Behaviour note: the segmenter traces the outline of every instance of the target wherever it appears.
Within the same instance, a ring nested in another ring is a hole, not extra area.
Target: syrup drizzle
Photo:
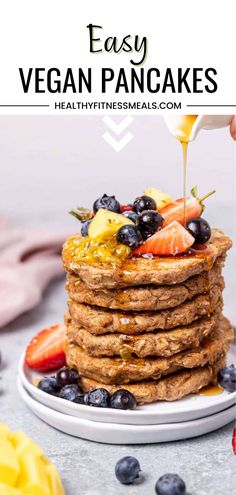
[[[182,147],[183,159],[183,184],[184,206],[184,227],[186,224],[186,211],[187,189],[187,153],[188,145],[190,138],[193,126],[198,116],[199,115],[183,115],[180,120],[175,132],[177,138],[180,142]]]
[[[210,385],[201,389],[199,393],[200,395],[209,396],[213,396],[222,394],[224,390],[219,384],[215,385]]]

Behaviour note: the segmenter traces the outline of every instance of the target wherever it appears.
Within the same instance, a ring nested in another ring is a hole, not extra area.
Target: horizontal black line
[[[227,105],[219,104],[189,104],[191,105],[187,105],[187,107],[236,107],[236,104],[225,104]]]
[[[0,104],[0,107],[48,107],[51,105],[47,105],[45,104],[46,105],[34,104]]]

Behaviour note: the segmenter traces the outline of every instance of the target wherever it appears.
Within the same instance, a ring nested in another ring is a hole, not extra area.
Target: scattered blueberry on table
[[[157,495],[186,495],[186,486],[183,480],[176,474],[165,474],[156,482],[155,489]]]
[[[117,479],[123,484],[132,484],[139,476],[139,474],[141,470],[139,462],[137,459],[131,456],[127,456],[122,458],[116,463],[115,470],[115,474]]]

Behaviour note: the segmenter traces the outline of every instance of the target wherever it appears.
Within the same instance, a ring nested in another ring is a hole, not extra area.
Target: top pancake
[[[145,285],[152,284],[154,285],[182,283],[190,277],[199,274],[203,271],[209,271],[213,266],[217,258],[225,254],[232,244],[231,240],[218,229],[212,229],[212,236],[205,249],[196,253],[189,253],[186,255],[181,255],[169,257],[160,257],[156,256],[152,258],[136,257],[126,259],[121,266],[105,264],[91,264],[82,262],[78,263],[73,258],[67,259],[65,247],[70,240],[69,238],[65,245],[62,254],[64,267],[66,271],[76,274],[90,289],[99,289],[103,288],[108,289],[129,286]]]
[[[67,279],[66,288],[68,295],[74,302],[87,304],[105,308],[116,309],[124,311],[153,311],[173,308],[189,300],[191,300],[196,296],[208,292],[213,286],[224,287],[224,281],[221,272],[224,262],[224,256],[218,258],[211,270],[202,272],[201,274],[191,277],[181,284],[169,285],[151,285],[121,288],[119,289],[107,289],[93,290],[88,288],[86,284],[79,279],[79,277],[73,274],[68,274]]]

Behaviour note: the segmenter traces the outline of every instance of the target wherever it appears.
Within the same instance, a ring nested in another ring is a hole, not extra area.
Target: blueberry
[[[219,383],[223,388],[229,392],[233,392],[236,391],[236,369],[233,364],[231,366],[221,369],[218,375],[218,379]]]
[[[137,198],[136,198],[133,204],[133,210],[138,214],[145,210],[156,210],[157,206],[155,200],[149,196],[145,195],[142,196]]]
[[[120,204],[116,199],[114,195],[113,196],[109,196],[105,194],[104,195],[96,200],[93,205],[93,209],[95,213],[101,208],[106,209],[113,212],[120,213]]]
[[[79,386],[75,384],[69,384],[71,385],[66,385],[60,390],[59,395],[60,398],[73,402],[75,402],[78,397],[82,395],[83,395],[83,393]]]
[[[74,384],[78,384],[79,377],[79,373],[78,372],[76,369],[67,367],[63,367],[57,372],[56,377],[57,384],[60,388],[66,385]]]
[[[51,395],[58,395],[59,389],[58,385],[57,387],[56,377],[52,376],[50,377],[46,377],[40,380],[40,381],[38,384],[38,388],[43,391]]]
[[[137,214],[137,213],[133,212],[135,211],[128,210],[124,212],[123,211],[123,215],[128,218],[132,221],[133,221],[137,226],[139,218]]]
[[[128,224],[123,226],[117,231],[116,239],[117,238],[118,243],[127,245],[128,246],[132,249],[134,249],[140,245],[143,239],[141,234],[139,230],[135,225]]]
[[[84,404],[84,393],[80,392],[82,393],[78,393],[73,401],[75,403],[80,404]]]
[[[197,243],[201,244],[205,243],[210,239],[211,235],[211,229],[209,224],[207,221],[200,217],[196,217],[188,221],[186,226],[191,235],[193,236],[196,242]]]
[[[91,218],[90,220],[88,220],[84,222],[82,222],[81,227],[81,235],[84,237],[88,235],[88,228],[92,220]]]
[[[156,482],[155,489],[157,495],[185,495],[186,493],[186,487],[184,481],[176,474],[165,474]]]
[[[84,403],[87,405],[94,407],[108,408],[110,405],[110,395],[108,391],[106,389],[102,388],[98,388],[91,391],[85,395],[84,399]]]
[[[127,456],[122,458],[116,463],[115,470],[115,474],[118,480],[123,484],[132,484],[136,478],[138,478],[141,470],[139,462],[137,459],[131,456]]]
[[[137,405],[136,399],[135,399],[134,395],[127,390],[123,389],[121,389],[116,391],[116,392],[112,394],[110,402],[110,406],[111,408],[127,410],[128,409],[135,409]]]
[[[164,221],[163,217],[161,215],[158,211],[152,210],[144,210],[139,216],[139,223],[138,225],[141,232],[143,238],[145,239],[152,235],[157,231],[159,227],[161,227]]]

